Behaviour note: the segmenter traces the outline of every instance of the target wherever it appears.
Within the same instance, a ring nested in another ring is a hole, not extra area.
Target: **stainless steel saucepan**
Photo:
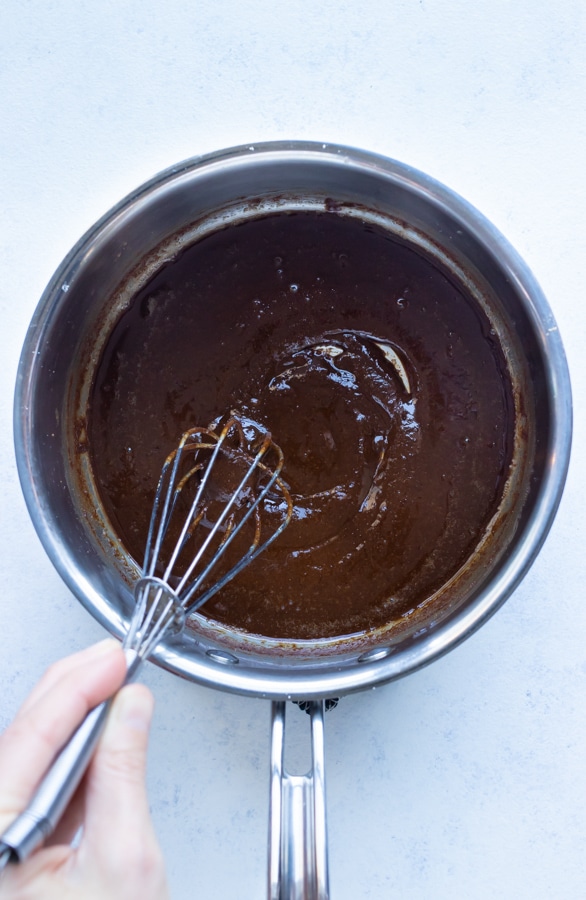
[[[56,271],[35,312],[21,357],[15,400],[15,440],[20,479],[32,519],[50,558],[74,594],[109,631],[121,637],[130,615],[136,566],[126,554],[104,512],[94,484],[87,448],[86,417],[89,392],[100,353],[119,315],[154,272],[183,247],[221,226],[278,210],[325,208],[371,220],[438,261],[485,311],[502,346],[514,388],[516,425],[513,469],[499,511],[469,562],[434,600],[400,626],[391,623],[368,634],[316,641],[283,642],[246,635],[197,616],[179,638],[168,638],[153,656],[162,667],[208,686],[273,700],[269,874],[269,896],[274,900],[328,897],[323,745],[323,701],[395,679],[430,663],[470,635],[497,610],[519,583],[537,555],[555,516],[566,476],[571,442],[571,391],[562,342],[546,299],[526,266],[502,236],[468,203],[424,174],[395,161],[347,147],[301,142],[281,142],[234,148],[172,166],[127,197],[85,234]],[[291,776],[282,769],[286,699],[309,701],[314,766],[306,776]]]

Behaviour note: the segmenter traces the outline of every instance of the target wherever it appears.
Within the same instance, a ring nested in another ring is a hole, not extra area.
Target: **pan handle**
[[[289,775],[284,768],[285,721],[286,701],[273,701],[272,706],[271,769],[269,827],[269,900],[329,900],[324,754],[324,701],[313,701],[309,704],[312,756],[312,766],[307,774],[300,776]]]

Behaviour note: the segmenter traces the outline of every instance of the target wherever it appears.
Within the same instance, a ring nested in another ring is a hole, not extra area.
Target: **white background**
[[[50,661],[101,637],[101,630],[64,587],[39,545],[20,494],[12,443],[12,395],[20,347],[36,304],[55,267],[83,232],[121,197],[159,170],[181,159],[235,144],[282,138],[303,138],[352,144],[407,162],[457,190],[500,228],[532,268],[550,301],[565,343],[573,382],[575,410],[574,452],[565,496],[549,539],[530,573],[508,603],[479,633],[439,662],[395,684],[344,699],[326,721],[331,878],[333,899],[578,900],[585,897],[586,807],[586,606],[584,594],[586,231],[586,25],[584,0],[353,0],[247,0],[165,0],[3,0],[0,10],[0,572],[0,726],[7,723],[20,700]],[[256,900],[265,896],[269,704],[192,686],[150,666],[143,674],[157,698],[149,776],[153,815],[167,859],[173,898]]]

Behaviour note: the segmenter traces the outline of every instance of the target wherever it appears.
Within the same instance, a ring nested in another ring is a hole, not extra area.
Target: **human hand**
[[[163,858],[151,823],[145,786],[146,749],[154,699],[144,685],[134,684],[123,687],[114,699],[104,731],[88,771],[51,839],[22,864],[10,864],[0,875],[0,899],[7,900],[165,900],[168,896]],[[126,676],[126,660],[118,643],[110,639],[54,664],[32,691],[8,729],[0,737],[0,835],[25,807],[54,757],[90,709],[114,694]],[[69,845],[81,825],[84,831],[76,848]]]

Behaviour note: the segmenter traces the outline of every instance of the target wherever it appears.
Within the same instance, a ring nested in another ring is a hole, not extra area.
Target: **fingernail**
[[[107,655],[115,650],[120,648],[119,642],[112,638],[107,638],[88,648],[88,654],[93,658]]]
[[[116,699],[115,708],[115,715],[119,723],[131,728],[142,731],[149,731],[153,710],[154,700],[150,691],[143,685],[128,685],[120,691]]]

